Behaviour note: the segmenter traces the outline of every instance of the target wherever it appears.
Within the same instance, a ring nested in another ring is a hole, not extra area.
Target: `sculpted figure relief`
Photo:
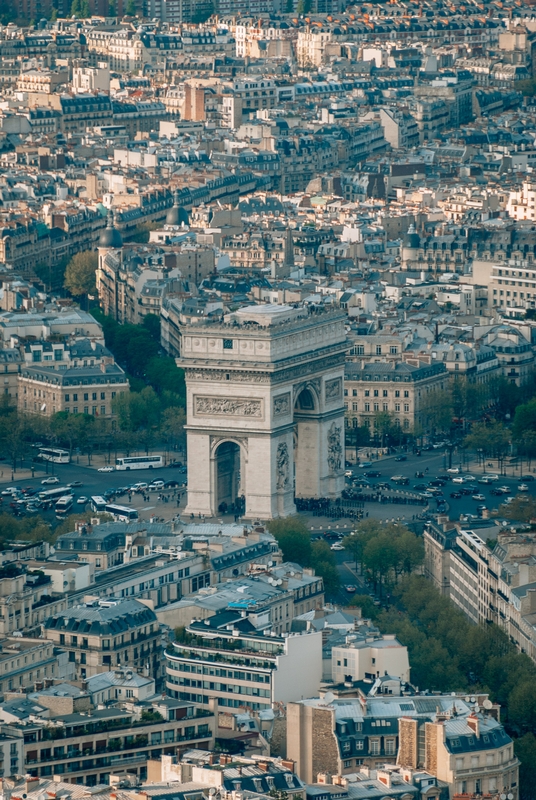
[[[328,433],[328,464],[331,472],[337,472],[341,469],[342,461],[341,427],[337,426],[333,422]]]
[[[261,400],[252,400],[237,398],[195,397],[195,413],[202,415],[220,415],[250,417],[261,417],[262,413],[261,404]]]
[[[277,484],[276,482],[277,489],[283,489],[288,487],[289,483],[289,455],[288,448],[286,443],[280,443],[277,449],[276,464]]]

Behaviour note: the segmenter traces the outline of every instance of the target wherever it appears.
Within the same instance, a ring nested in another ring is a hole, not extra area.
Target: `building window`
[[[103,404],[100,408],[100,413],[101,415],[105,415],[106,413],[106,408]]]
[[[105,392],[101,392],[100,394],[100,398],[101,400],[105,400]]]
[[[65,402],[69,402],[70,400],[70,396],[69,394],[65,394]]]
[[[378,739],[371,739],[369,745],[370,743],[370,754],[373,755],[380,755],[380,740]]]
[[[89,394],[88,393],[84,393],[84,401],[88,401],[89,397]]]

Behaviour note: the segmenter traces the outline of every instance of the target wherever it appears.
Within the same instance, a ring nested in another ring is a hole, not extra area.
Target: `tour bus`
[[[112,515],[114,519],[129,522],[138,520],[138,512],[134,509],[129,507],[113,504],[106,504],[105,508],[105,512]]]
[[[39,457],[44,460],[55,463],[61,463],[68,464],[70,461],[70,455],[69,451],[61,449],[55,448],[41,447],[39,450]]]
[[[52,489],[41,491],[38,496],[40,501],[52,501],[54,502],[65,496],[73,494],[73,490],[69,487],[57,487]]]
[[[55,513],[57,518],[62,518],[69,514],[72,508],[73,504],[73,494],[60,497],[55,506]]]
[[[154,456],[141,456],[116,458],[116,470],[147,469],[159,468],[164,466],[163,455],[158,455]]]
[[[106,509],[107,501],[101,496],[92,496],[90,499],[91,507],[92,511],[96,513],[104,513]]]

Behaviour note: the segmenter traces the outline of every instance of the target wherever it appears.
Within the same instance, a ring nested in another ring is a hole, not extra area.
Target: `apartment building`
[[[536,538],[530,533],[498,532],[497,544],[492,551],[477,532],[464,530],[442,530],[441,526],[434,523],[427,523],[424,531],[425,557],[425,574],[444,595],[449,597],[475,623],[493,622],[503,629],[518,649],[536,661],[536,628],[534,622],[534,613],[536,609],[536,570],[533,563],[536,552]]]
[[[129,383],[124,370],[115,363],[109,351],[98,353],[85,353],[86,357],[71,357],[67,363],[60,358],[61,348],[54,348],[54,356],[41,360],[37,357],[42,351],[36,351],[32,362],[27,362],[21,369],[18,379],[18,407],[21,412],[48,417],[62,411],[75,414],[81,413],[108,418],[113,417],[113,400],[122,393],[129,391]],[[53,350],[51,346],[45,345],[45,350]]]
[[[259,711],[271,709],[274,703],[294,700],[316,693],[322,674],[322,632],[277,635],[268,628],[269,623],[268,614],[264,613],[243,616],[235,609],[229,609],[202,621],[190,623],[179,641],[175,642],[166,652],[166,686],[168,695],[204,706],[214,697],[219,707],[230,708],[246,707]]]
[[[158,761],[150,762],[148,772],[148,780],[153,783],[163,782],[174,787],[180,784],[186,784],[216,788],[222,793],[236,792],[238,782],[241,790],[249,797],[259,793],[271,796],[282,794],[292,800],[306,800],[306,788],[303,782],[294,771],[292,763],[281,759],[267,756],[252,758],[222,754],[193,749],[180,758],[175,758],[165,755]]]
[[[461,718],[454,707],[445,712],[438,711],[434,719],[423,724],[415,719],[401,718],[400,723],[400,743],[397,761],[401,766],[416,768],[421,765],[438,779],[448,784],[450,797],[457,795],[483,795],[494,796],[497,792],[510,794],[517,799],[519,795],[519,761],[515,755],[513,742],[499,722],[491,716],[473,711]]]
[[[339,684],[358,681],[373,680],[385,676],[397,677],[407,684],[410,679],[410,669],[407,648],[399,643],[394,635],[385,635],[377,637],[368,637],[364,640],[358,640],[354,634],[349,634],[344,645],[332,647],[332,679],[334,683]]]
[[[190,242],[165,246],[151,241],[150,249],[122,251],[120,242],[112,242],[111,246],[102,237],[99,246],[99,267],[97,273],[97,289],[102,309],[110,316],[122,323],[142,324],[145,314],[159,314],[166,298],[188,296],[215,268],[215,248],[202,246]],[[164,230],[160,236],[172,239],[173,235]]]
[[[50,614],[61,612],[67,606],[64,596],[53,594],[51,578],[38,572],[27,571],[23,565],[11,563],[1,566],[0,571],[0,635],[8,636],[17,631],[23,631],[28,634],[39,633],[41,623]]]
[[[419,429],[425,422],[426,397],[431,391],[447,388],[448,376],[444,363],[434,363],[428,364],[388,361],[386,360],[378,363],[347,363],[345,370],[345,385],[344,392],[347,424],[354,427],[361,426],[374,427],[374,418],[380,411],[392,414],[396,424],[404,431]]]
[[[25,720],[25,724],[2,726],[14,736],[19,736],[24,748],[23,764],[25,772],[34,777],[63,776],[65,781],[92,786],[109,783],[110,774],[136,776],[142,781],[147,779],[147,761],[167,755],[176,757],[192,748],[211,749],[214,744],[215,720],[212,710],[195,708],[192,704],[166,699],[135,707],[135,712],[115,707],[110,707],[65,715],[51,709],[48,719],[37,721]]]
[[[85,605],[72,608],[48,617],[43,626],[44,636],[50,641],[68,651],[70,661],[75,664],[77,680],[83,679],[102,672],[108,672],[111,667],[130,667],[143,674],[151,674],[158,683],[160,677],[161,657],[160,626],[154,613],[149,607],[134,599],[115,601],[91,601]]]
[[[302,568],[297,564],[287,562],[278,566],[268,566],[256,561],[250,565],[248,577],[237,577],[232,581],[227,581],[216,586],[214,582],[210,589],[203,585],[201,577],[199,586],[203,591],[169,604],[157,610],[158,619],[171,627],[190,625],[195,620],[206,619],[225,610],[244,609],[278,635],[288,634],[292,626],[292,621],[295,617],[323,607],[324,603],[324,593],[323,580],[314,574],[314,570]]]
[[[74,671],[69,664],[66,652],[57,648],[50,642],[42,639],[26,637],[8,637],[0,637],[0,696],[3,700],[6,693],[14,691],[21,691],[37,682],[50,680],[67,679],[74,677]]]
[[[481,792],[489,778],[496,777],[498,787],[506,786],[517,796],[517,760],[513,754],[513,743],[502,727],[486,710],[490,705],[487,695],[474,696],[470,700],[458,695],[384,696],[361,698],[315,698],[289,703],[287,707],[287,758],[295,760],[297,772],[306,783],[312,783],[319,774],[351,775],[363,767],[374,769],[396,761],[401,767],[423,768],[439,780],[448,782],[450,796],[460,792],[463,780],[468,791],[481,776]],[[481,736],[469,727],[475,725]],[[471,760],[478,755],[478,764]]]

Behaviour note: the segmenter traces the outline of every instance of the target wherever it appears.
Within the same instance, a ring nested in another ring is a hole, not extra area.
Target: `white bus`
[[[69,487],[57,487],[53,489],[46,490],[39,492],[38,496],[40,501],[56,501],[65,496],[69,495],[73,495],[73,490]]]
[[[129,507],[113,504],[106,504],[105,511],[113,516],[115,520],[128,521],[136,521],[138,518],[138,511]]]
[[[70,461],[70,455],[69,451],[57,448],[40,447],[39,450],[39,458],[48,461],[56,463],[63,463],[68,464]]]
[[[164,466],[163,456],[159,455],[155,456],[148,456],[130,457],[116,458],[116,470],[147,469],[159,468]]]
[[[55,509],[56,517],[61,519],[69,514],[72,508],[73,504],[73,495],[64,495],[56,502]]]
[[[91,507],[92,511],[96,513],[104,513],[106,509],[107,501],[101,496],[92,496],[90,499]]]

